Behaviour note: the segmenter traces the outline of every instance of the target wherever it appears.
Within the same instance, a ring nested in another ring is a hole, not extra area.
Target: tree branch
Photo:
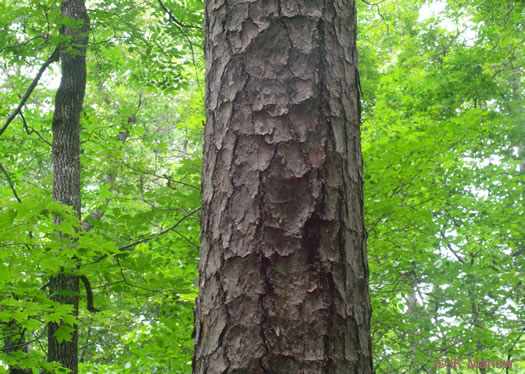
[[[162,231],[154,236],[136,241],[130,244],[125,245],[118,248],[119,251],[128,251],[133,249],[137,245],[142,243],[146,243],[152,241],[161,236],[171,231],[175,231],[177,234],[182,235],[175,230],[185,219],[199,211],[202,208],[200,207],[191,211],[185,215],[180,219],[172,226],[167,229]],[[94,261],[94,263],[98,263],[107,258],[108,257],[107,253]],[[45,288],[46,285],[41,287]]]
[[[184,239],[194,247],[198,249],[199,247],[199,245],[198,245],[192,241],[187,237],[178,231],[176,230],[174,230],[175,233]]]
[[[389,27],[384,16],[383,15],[380,10],[379,4],[383,3],[384,2],[388,0],[382,0],[378,2],[374,3],[372,3],[366,0],[362,0],[362,2],[370,6],[375,6],[377,10],[377,12],[387,29],[387,33],[389,33]]]
[[[185,219],[199,211],[202,208],[200,207],[191,211],[185,215],[180,219],[172,226],[164,230],[157,234],[153,237],[145,238],[124,246],[120,247],[119,248],[120,251],[124,251],[129,250],[129,249],[134,247],[139,244],[149,242],[157,238],[166,234],[171,231],[175,230]]]
[[[52,144],[48,141],[37,131],[33,128],[28,126],[28,125],[24,116],[22,110],[20,110],[20,116],[23,122],[24,128],[25,129],[27,134],[30,135],[33,133],[36,133],[38,137],[48,145],[52,148]]]
[[[376,3],[372,3],[366,0],[362,0],[362,2],[368,5],[375,6],[376,6],[386,1],[388,0],[382,0]]]
[[[87,307],[88,311],[89,311],[93,313],[100,311],[98,309],[94,308],[93,301],[93,295],[91,286],[89,281],[87,277],[83,275],[79,277],[81,278],[80,279],[84,285],[86,291]]]
[[[19,203],[23,203],[22,202],[18,194],[17,193],[13,183],[9,175],[6,170],[0,162],[0,169],[6,177],[7,180],[14,195],[16,199]]]
[[[190,25],[186,25],[181,22],[172,14],[170,10],[166,8],[162,1],[163,0],[157,0],[162,9],[167,13],[169,18],[175,25],[189,44],[192,58],[192,62],[196,71],[196,81],[199,88],[202,91],[201,85],[198,76],[196,61],[193,44],[189,37],[186,34],[183,29],[186,28],[192,28],[202,30],[202,28],[197,26]]]
[[[175,23],[178,26],[182,28],[192,28],[200,30],[202,30],[202,27],[193,25],[186,25],[177,19],[167,7],[163,4],[162,0],[158,0],[158,2],[161,7],[166,13],[169,17],[171,21]]]
[[[21,110],[30,96],[32,92],[38,83],[41,77],[50,64],[59,60],[59,50],[55,49],[53,53],[44,63],[40,68],[37,74],[32,82],[26,91],[21,101],[18,106],[15,110],[8,118],[3,126],[0,130],[0,137],[5,130],[6,130],[9,125],[16,117],[21,111]]]
[[[140,169],[138,169],[130,165],[123,161],[122,160],[121,164],[134,171],[138,173],[139,173],[152,176],[159,179],[165,179],[167,182],[167,187],[174,190],[177,188],[172,185],[173,183],[183,185],[190,188],[194,189],[200,192],[201,190],[200,188],[191,184],[178,180],[173,179],[172,176],[168,175],[169,174],[158,175],[152,172],[145,171]]]
[[[131,287],[138,288],[146,291],[158,293],[162,293],[164,291],[162,290],[158,290],[146,288],[129,282],[125,275],[122,267],[118,258],[116,258],[116,260],[120,270],[120,273],[124,283]]]

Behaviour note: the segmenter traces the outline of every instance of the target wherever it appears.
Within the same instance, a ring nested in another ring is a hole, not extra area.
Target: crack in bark
[[[260,263],[260,271],[264,287],[263,291],[264,293],[259,296],[258,305],[262,312],[261,317],[259,334],[262,340],[265,352],[258,360],[259,366],[264,374],[268,373],[268,371],[265,367],[263,362],[265,358],[269,353],[271,347],[267,339],[265,332],[266,325],[268,322],[268,312],[264,304],[264,299],[271,291],[271,284],[267,272],[266,266],[270,266],[268,259],[266,259],[261,243],[263,243],[264,225],[264,195],[265,197],[263,178],[264,172],[260,171],[258,181],[258,193],[257,198],[259,202],[259,218],[256,237],[259,244],[257,249]],[[275,157],[275,153],[272,157]]]

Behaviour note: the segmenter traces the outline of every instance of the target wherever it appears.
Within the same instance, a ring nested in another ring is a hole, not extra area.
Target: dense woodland
[[[59,326],[55,336],[59,342],[71,340],[78,323],[79,373],[191,373],[193,349],[192,335],[198,276],[203,132],[206,124],[204,106],[203,4],[201,0],[96,0],[86,1],[91,26],[86,46],[87,86],[80,116],[81,218],[64,205],[53,200],[52,127],[55,97],[61,73],[55,52],[72,38],[62,31],[81,29],[82,23],[62,15],[59,0],[0,0],[0,373],[15,368],[67,373],[57,363],[47,362],[49,325]],[[525,263],[523,186],[525,169],[523,96],[525,3],[517,0],[375,1],[358,0],[357,40],[361,93],[365,212],[372,310],[371,333],[375,373],[525,373]],[[515,360],[512,369],[437,369],[436,360],[443,357]],[[50,281],[65,271],[80,280],[79,293],[51,292]],[[81,295],[78,315],[56,298]]]

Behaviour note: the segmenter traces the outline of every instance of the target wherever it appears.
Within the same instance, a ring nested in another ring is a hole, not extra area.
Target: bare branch
[[[138,288],[147,291],[152,292],[161,293],[164,291],[162,290],[156,290],[143,287],[129,282],[125,275],[123,271],[123,269],[118,258],[116,258],[118,266],[119,266],[120,272],[122,278],[124,283],[131,287]]]
[[[6,178],[15,197],[18,202],[20,203],[22,202],[18,194],[17,193],[13,183],[8,173],[1,163],[0,164],[0,169],[6,177]]]
[[[158,0],[158,2],[161,7],[168,15],[171,21],[175,23],[178,26],[182,28],[192,28],[200,30],[202,30],[202,27],[194,25],[187,25],[178,20],[167,7],[163,4],[162,0]]]
[[[388,0],[382,0],[376,3],[372,3],[366,0],[362,0],[362,2],[368,5],[372,6],[376,6],[386,1]]]
[[[33,133],[36,133],[38,137],[48,145],[52,147],[52,144],[48,141],[37,131],[33,128],[29,126],[28,125],[24,116],[22,110],[20,110],[20,116],[23,122],[24,128],[25,129],[27,134],[30,135]]]
[[[38,35],[30,39],[11,45],[5,46],[4,48],[0,49],[0,51],[3,51],[9,49],[14,49],[28,44],[33,41],[38,39],[42,39],[47,40],[49,37],[49,35]]]
[[[93,301],[93,295],[91,285],[87,277],[83,275],[79,277],[81,278],[80,279],[84,285],[86,291],[87,307],[88,311],[89,311],[93,313],[100,311],[98,309],[94,308]]]
[[[178,231],[176,230],[174,230],[175,233],[184,239],[194,247],[198,249],[199,247],[199,245],[198,245],[192,241],[187,237]]]
[[[57,48],[53,53],[44,63],[40,68],[37,74],[31,84],[26,91],[21,101],[18,106],[12,114],[8,118],[3,126],[0,130],[0,137],[5,130],[6,130],[9,125],[16,117],[21,111],[21,110],[30,96],[32,92],[38,83],[41,77],[50,64],[59,60],[59,51]]]
[[[169,175],[168,174],[158,175],[152,172],[145,171],[140,169],[138,169],[122,161],[121,164],[134,171],[142,174],[149,175],[155,177],[159,179],[165,179],[167,182],[167,187],[174,190],[177,188],[172,185],[173,183],[183,185],[190,188],[197,190],[197,191],[201,191],[202,190],[198,187],[193,185],[179,180],[175,180]]]
[[[172,226],[164,230],[152,237],[142,239],[130,244],[123,246],[118,249],[121,251],[130,250],[130,248],[133,248],[139,244],[149,242],[174,230],[187,218],[199,211],[202,208],[200,207],[191,211],[185,215],[180,219]]]
[[[172,226],[167,229],[162,231],[159,233],[147,238],[142,239],[126,245],[119,247],[119,251],[128,251],[133,250],[135,246],[142,243],[146,243],[154,240],[159,237],[164,235],[171,231],[175,231],[178,235],[183,236],[179,232],[175,230],[184,220],[199,211],[202,208],[200,207],[191,211],[185,215],[180,219]],[[97,263],[102,261],[109,256],[106,254],[93,261]],[[190,240],[184,237],[188,241]],[[189,242],[194,244],[191,241]]]
[[[383,14],[381,13],[379,5],[388,0],[382,0],[378,2],[374,3],[372,3],[366,0],[361,0],[366,4],[371,6],[375,6],[377,10],[377,12],[387,29],[387,33],[389,33],[389,27]]]

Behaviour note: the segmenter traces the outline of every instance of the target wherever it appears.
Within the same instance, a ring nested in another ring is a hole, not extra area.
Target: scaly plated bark
[[[363,220],[362,165],[356,42],[356,16],[354,0],[259,0],[253,1],[207,0],[205,5],[206,101],[207,118],[204,151],[200,275],[200,291],[196,312],[195,351],[193,370],[194,374],[243,373],[323,373],[372,373],[366,234]]]

